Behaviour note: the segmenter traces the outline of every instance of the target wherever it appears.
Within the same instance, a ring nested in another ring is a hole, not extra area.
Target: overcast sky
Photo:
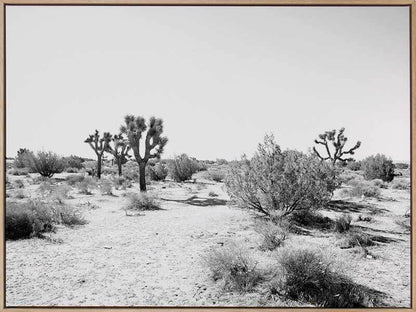
[[[95,130],[117,132],[126,114],[162,117],[165,123],[165,135],[170,139],[165,151],[165,158],[182,152],[201,159],[237,159],[244,153],[251,155],[266,133],[273,133],[281,147],[307,151],[319,133],[344,126],[351,146],[359,139],[363,144],[356,154],[358,159],[381,152],[397,160],[410,160],[409,18],[407,7],[196,7],[90,6],[8,6],[6,11],[7,99],[7,156],[14,156],[19,148],[24,147],[34,150],[51,150],[63,155],[75,154],[92,158],[96,155],[83,140]]]

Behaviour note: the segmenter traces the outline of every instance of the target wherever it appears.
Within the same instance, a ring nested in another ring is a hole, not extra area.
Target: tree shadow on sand
[[[326,210],[337,212],[352,213],[361,213],[365,212],[376,213],[381,213],[389,211],[387,209],[379,208],[374,205],[370,204],[365,204],[353,202],[342,200],[332,200],[323,208]]]
[[[194,206],[206,207],[207,206],[222,206],[226,205],[228,201],[226,200],[215,198],[201,198],[197,196],[192,196],[188,198],[183,200],[170,199],[166,199],[162,198],[161,200],[175,202],[182,203]]]

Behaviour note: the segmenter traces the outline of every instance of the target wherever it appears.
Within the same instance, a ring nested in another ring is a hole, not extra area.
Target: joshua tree
[[[128,160],[127,158],[131,157],[128,153],[130,150],[130,146],[128,145],[128,141],[124,138],[122,134],[117,135],[111,136],[111,140],[113,143],[113,147],[109,144],[106,145],[106,152],[107,152],[113,155],[115,161],[118,167],[118,173],[120,177],[122,173],[122,165],[126,163]]]
[[[354,155],[356,149],[360,148],[361,142],[358,140],[354,147],[350,148],[349,150],[343,151],[345,145],[348,139],[344,134],[345,128],[341,128],[336,135],[336,130],[328,131],[324,133],[319,135],[319,139],[316,139],[315,142],[317,144],[324,145],[327,156],[323,157],[317,150],[314,146],[313,149],[314,153],[322,160],[329,160],[335,165],[337,161],[345,162],[346,161],[352,161],[354,158],[343,158],[344,155]],[[329,146],[331,142],[334,148],[331,154]]]
[[[121,126],[120,131],[126,134],[131,148],[132,149],[136,160],[139,166],[140,182],[140,191],[146,191],[145,171],[146,165],[149,159],[155,158],[159,159],[168,140],[166,137],[162,137],[163,129],[163,120],[155,117],[151,117],[147,126],[144,118],[139,116],[127,115],[125,118],[125,125]],[[143,156],[140,153],[140,146],[142,135],[147,130],[144,143],[145,150]]]
[[[93,149],[97,156],[97,176],[99,180],[101,177],[101,169],[104,151],[106,150],[106,146],[107,146],[111,139],[111,134],[107,132],[104,133],[102,138],[100,137],[99,132],[98,130],[95,130],[95,133],[89,136],[84,142],[89,144],[92,149]]]

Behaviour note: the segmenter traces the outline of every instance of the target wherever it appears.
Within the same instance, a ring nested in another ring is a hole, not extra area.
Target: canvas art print
[[[76,5],[5,5],[5,139],[5,306],[10,307],[291,307],[352,308],[376,307],[407,308],[411,306],[411,75],[410,6],[216,6]]]

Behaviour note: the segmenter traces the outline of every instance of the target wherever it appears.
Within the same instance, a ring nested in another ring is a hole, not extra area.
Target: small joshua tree
[[[106,152],[107,152],[113,155],[115,161],[118,167],[118,173],[120,177],[122,174],[122,165],[126,163],[127,162],[129,157],[131,157],[128,153],[130,150],[130,146],[128,145],[128,141],[124,138],[122,134],[117,135],[111,136],[111,140],[113,143],[113,147],[109,144],[106,145]]]
[[[350,148],[351,149],[345,151],[343,150],[348,139],[344,134],[345,128],[341,128],[336,135],[336,130],[328,131],[324,133],[319,135],[319,139],[316,139],[314,143],[325,146],[325,151],[327,155],[325,157],[321,155],[315,147],[313,147],[314,153],[322,160],[329,160],[335,165],[337,161],[345,162],[354,160],[351,158],[343,158],[343,156],[348,155],[354,155],[356,149],[360,148],[361,142],[358,140],[354,147]],[[331,142],[334,148],[332,152],[329,146]]]
[[[159,159],[168,140],[166,137],[162,137],[163,129],[163,120],[155,117],[151,117],[147,126],[144,118],[139,116],[127,115],[125,118],[125,125],[121,126],[120,131],[126,134],[131,148],[132,149],[136,160],[139,166],[140,182],[140,191],[146,191],[145,170],[147,162],[153,158]],[[147,130],[144,143],[145,150],[143,156],[140,153],[140,146],[142,135]]]
[[[104,133],[102,138],[100,137],[98,129],[97,131],[96,129],[94,134],[89,136],[84,142],[89,144],[90,146],[94,151],[97,156],[97,176],[99,180],[101,177],[101,169],[104,151],[106,150],[107,146],[111,139],[111,134],[107,132]]]

